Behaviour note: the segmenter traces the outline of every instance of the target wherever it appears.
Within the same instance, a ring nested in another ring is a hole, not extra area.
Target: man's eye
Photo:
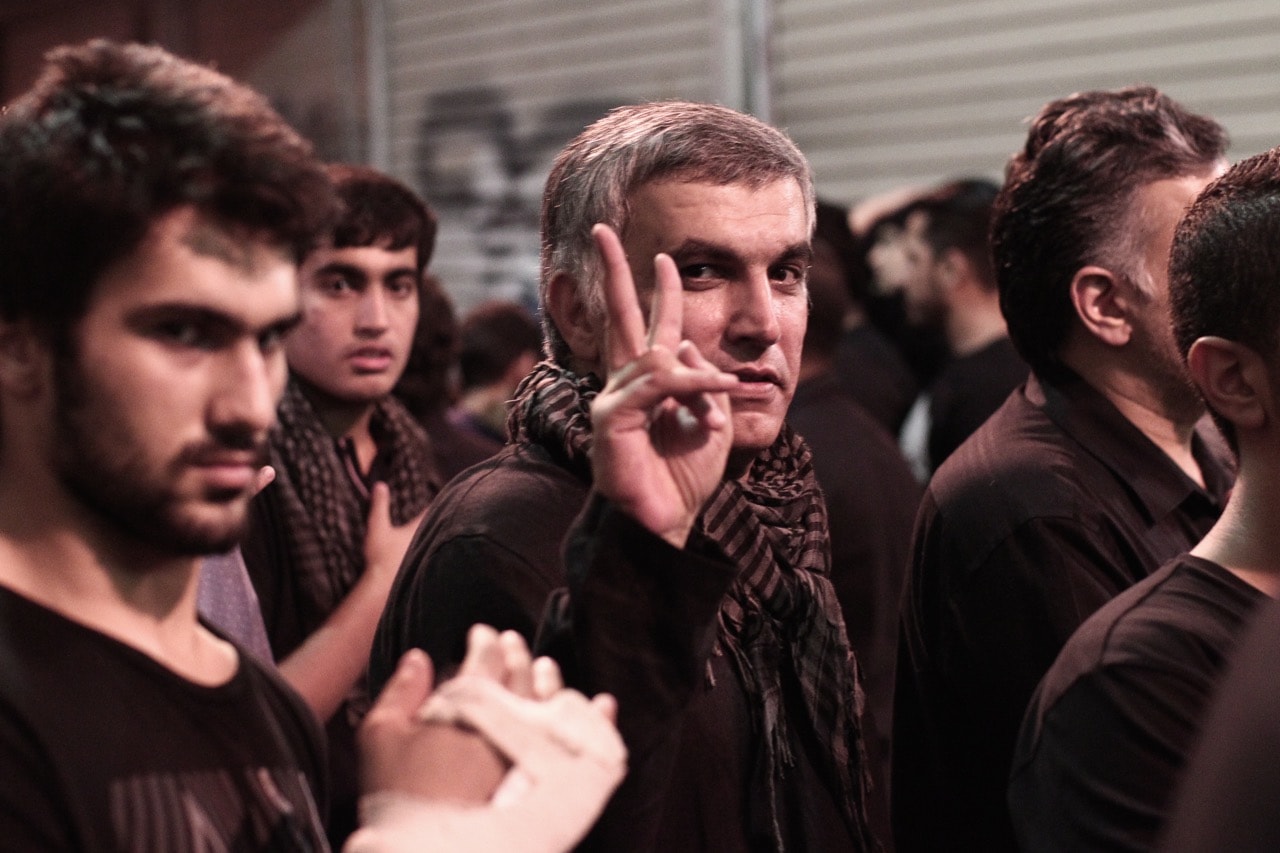
[[[719,269],[710,264],[690,264],[680,268],[680,274],[683,281],[686,285],[696,288],[700,286],[707,286],[722,277]]]
[[[386,289],[391,295],[399,297],[407,297],[412,295],[416,292],[417,286],[415,279],[407,277],[393,278],[386,283]]]
[[[278,350],[283,346],[284,334],[283,330],[273,329],[264,332],[258,336],[258,345],[261,352],[268,353]]]
[[[176,321],[162,324],[156,330],[157,337],[166,342],[176,346],[189,348],[212,349],[216,344],[214,338],[202,327],[195,323]]]
[[[319,282],[320,289],[325,292],[335,294],[339,294],[351,291],[355,289],[355,282],[348,276],[340,274],[324,276]]]
[[[784,265],[771,270],[771,277],[779,286],[785,289],[795,289],[804,285],[807,278],[807,268],[796,265]]]

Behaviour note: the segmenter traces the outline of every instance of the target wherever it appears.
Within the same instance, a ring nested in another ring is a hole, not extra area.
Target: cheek
[[[705,356],[717,350],[727,327],[726,315],[721,306],[712,301],[696,298],[686,295],[683,304],[682,338],[692,341]]]
[[[781,305],[778,315],[778,320],[781,333],[780,338],[780,344],[784,350],[789,361],[793,364],[798,364],[808,323],[809,311],[807,296],[803,299]]]

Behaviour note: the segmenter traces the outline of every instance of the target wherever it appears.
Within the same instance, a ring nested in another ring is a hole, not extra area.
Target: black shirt
[[[207,687],[181,677],[141,651],[0,587],[0,834],[4,850],[149,851],[260,850],[327,851],[320,815],[326,800],[324,743],[310,711],[275,673],[246,654],[240,654],[238,672],[225,684]]]
[[[1280,655],[1280,602],[1270,602],[1260,607],[1233,654],[1205,717],[1198,743],[1189,760],[1172,809],[1161,849],[1173,853],[1204,853],[1211,850],[1247,853],[1280,850],[1280,808],[1275,807],[1280,795],[1280,681],[1275,674]]]
[[[927,489],[918,520],[904,606],[894,723],[893,820],[899,851],[969,849],[992,851],[1015,849],[1005,799],[1016,734],[1031,694],[1072,632],[1102,604],[1202,538],[1220,514],[1232,477],[1222,438],[1206,426],[1192,442],[1207,488],[1200,488],[1099,393],[1078,377],[1056,385],[1032,377],[940,468]]]
[[[948,360],[930,386],[928,452],[931,469],[935,470],[1000,407],[1008,396],[1028,378],[1029,370],[1008,337],[1002,336],[975,352]]]
[[[1070,639],[1035,693],[1020,732],[1010,785],[1010,811],[1019,846],[1027,851],[1152,850],[1166,816],[1174,785],[1182,769],[1223,666],[1253,610],[1265,597],[1262,592],[1215,563],[1186,554],[1128,589],[1093,614]]]
[[[830,373],[800,382],[786,419],[811,447],[816,476],[827,503],[832,555],[831,579],[844,617],[849,638],[857,656],[870,710],[864,731],[882,790],[887,790],[889,736],[892,717],[892,694],[897,651],[898,618],[912,529],[922,490],[900,452],[895,440],[841,389],[835,377]]]
[[[917,394],[919,385],[906,361],[891,341],[869,322],[845,331],[836,351],[836,372],[845,391],[891,434],[897,434]]]

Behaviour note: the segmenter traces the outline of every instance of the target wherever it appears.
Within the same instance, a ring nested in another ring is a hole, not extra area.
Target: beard
[[[185,558],[225,552],[238,545],[248,526],[248,490],[210,490],[198,495],[182,496],[175,487],[184,471],[207,454],[229,448],[255,450],[264,465],[266,460],[265,444],[244,430],[227,430],[205,442],[184,447],[174,458],[158,463],[148,460],[144,443],[128,429],[119,414],[129,404],[95,392],[71,353],[60,354],[55,375],[57,394],[55,407],[56,475],[70,495],[109,529],[154,549]]]
[[[1164,329],[1150,329],[1146,323],[1136,323],[1134,329],[1134,343],[1147,379],[1155,393],[1166,416],[1175,423],[1188,424],[1196,422],[1205,413],[1205,404],[1175,348],[1171,335]]]

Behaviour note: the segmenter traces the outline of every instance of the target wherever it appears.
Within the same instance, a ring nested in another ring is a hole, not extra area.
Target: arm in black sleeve
[[[540,637],[539,646],[559,657],[572,685],[589,693],[610,692],[619,700],[619,727],[630,754],[628,775],[585,844],[590,848],[605,850],[650,850],[681,734],[682,718],[696,690],[705,682],[707,661],[713,646],[720,603],[737,571],[712,544],[695,535],[683,551],[673,547],[594,494],[567,536],[565,551],[569,580],[568,596],[549,608]]]

